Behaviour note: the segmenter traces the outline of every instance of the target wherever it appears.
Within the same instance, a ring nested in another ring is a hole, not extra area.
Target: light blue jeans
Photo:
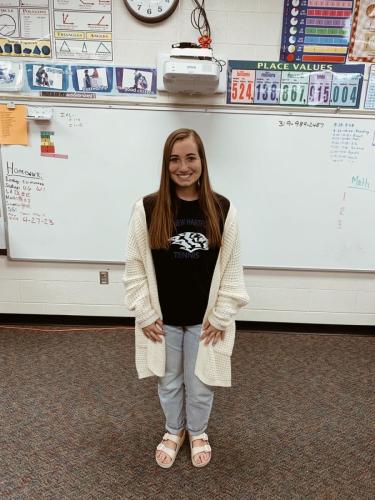
[[[165,415],[167,431],[172,434],[178,434],[182,429],[186,428],[191,436],[202,434],[206,430],[212,408],[214,392],[210,387],[202,382],[194,373],[200,339],[202,324],[184,327],[177,327],[169,325],[164,325],[166,348],[166,367],[164,376],[158,378],[158,392],[161,405]]]

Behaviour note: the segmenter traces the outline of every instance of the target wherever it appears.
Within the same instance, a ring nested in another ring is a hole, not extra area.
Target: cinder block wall
[[[239,320],[287,322],[375,325],[375,280],[373,274],[275,270],[246,270],[246,282],[251,299],[249,306],[240,313]],[[123,305],[123,290],[121,282],[122,266],[112,265],[59,263],[16,262],[0,256],[0,313],[88,315],[97,316],[131,316]],[[212,31],[213,44],[215,55],[233,59],[278,60],[283,4],[282,0],[205,0]],[[155,65],[158,52],[169,52],[171,43],[178,41],[197,41],[198,34],[190,25],[191,0],[181,0],[177,11],[166,22],[153,26],[147,26],[135,20],[127,11],[121,0],[113,0],[113,7],[115,63],[131,65]],[[155,102],[180,103],[223,104],[226,98],[221,95],[209,98],[161,96],[154,100],[147,99],[148,104]],[[109,271],[109,285],[99,285],[99,273],[102,269]]]

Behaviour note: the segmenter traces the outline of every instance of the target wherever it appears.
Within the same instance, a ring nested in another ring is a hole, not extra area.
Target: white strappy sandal
[[[202,433],[202,434],[195,436],[189,436],[191,452],[191,458],[193,466],[198,467],[202,467],[206,466],[210,462],[212,454],[211,451],[211,446],[210,446],[208,441],[208,437],[206,433]],[[198,454],[203,452],[211,453],[210,454],[210,456],[208,460],[202,463],[196,463],[194,459],[194,457]],[[199,446],[197,447],[193,446],[193,444],[195,440],[204,440],[206,444],[203,446]]]
[[[168,433],[164,434],[162,441],[157,447],[157,451],[162,451],[171,458],[171,462],[167,463],[162,462],[155,457],[157,463],[160,467],[165,468],[170,468],[173,464],[176,458],[177,454],[185,439],[186,432],[185,429],[181,437],[180,436]],[[176,449],[172,449],[164,445],[164,441],[170,440],[177,444]]]

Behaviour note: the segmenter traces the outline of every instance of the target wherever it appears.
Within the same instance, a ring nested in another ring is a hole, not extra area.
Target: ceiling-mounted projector
[[[164,54],[160,54],[158,60],[158,90],[164,90],[171,93],[198,94],[203,94],[207,95],[225,91],[225,83],[220,85],[221,81],[221,67],[217,61],[213,59],[212,49],[196,48],[182,48],[173,48],[170,55]]]

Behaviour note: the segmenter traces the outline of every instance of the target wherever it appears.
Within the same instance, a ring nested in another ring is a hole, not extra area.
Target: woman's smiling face
[[[171,180],[174,182],[179,192],[182,192],[186,190],[190,191],[192,188],[196,188],[197,184],[202,172],[202,166],[197,145],[192,137],[188,137],[188,138],[176,141],[173,146],[169,160],[169,172]]]

